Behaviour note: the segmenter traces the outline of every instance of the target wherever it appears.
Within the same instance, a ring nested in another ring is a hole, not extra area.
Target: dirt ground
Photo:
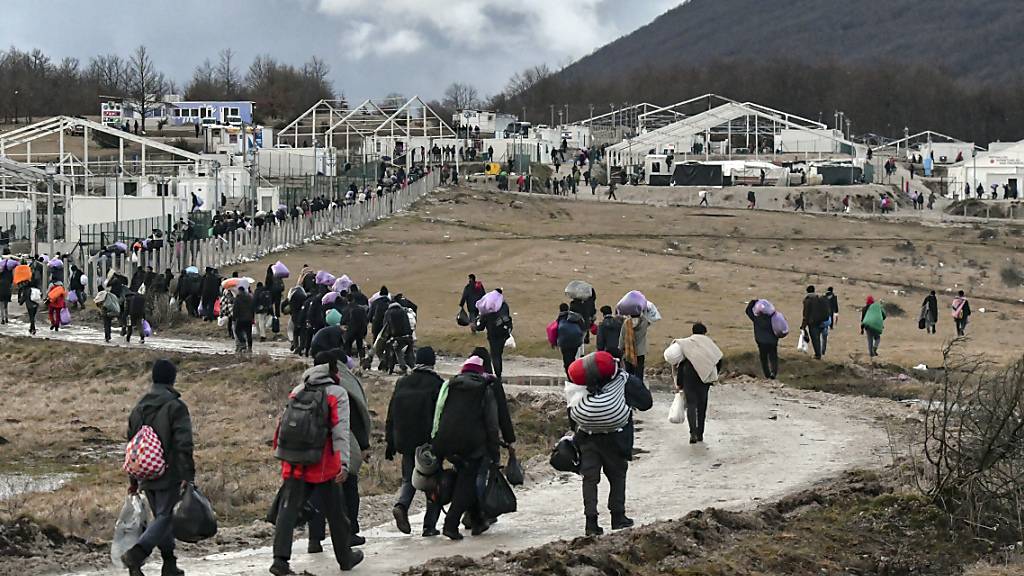
[[[1020,354],[1012,344],[1024,337],[1024,289],[1016,279],[1024,261],[1018,254],[1024,243],[1012,229],[929,225],[820,215],[585,202],[480,191],[450,190],[434,193],[411,212],[362,230],[239,268],[243,274],[256,275],[280,257],[293,271],[307,265],[349,275],[370,294],[386,284],[392,293],[403,292],[421,308],[417,331],[421,341],[448,352],[466,352],[484,338],[456,326],[454,319],[466,273],[475,273],[487,288],[503,287],[514,317],[519,354],[555,356],[546,344],[545,327],[555,316],[567,282],[581,278],[595,285],[599,305],[614,305],[627,290],[640,289],[659,307],[664,319],[650,329],[648,365],[656,364],[670,339],[688,335],[690,322],[702,320],[728,355],[753,349],[752,330],[743,310],[753,298],[770,298],[789,319],[795,334],[781,344],[784,356],[794,356],[805,286],[834,287],[840,299],[840,317],[830,337],[828,359],[867,361],[866,347],[859,332],[859,312],[867,295],[886,301],[893,311],[882,339],[880,360],[905,367],[941,364],[942,345],[956,336],[948,307],[956,290],[966,290],[975,312],[970,325],[968,348],[1004,362]],[[939,335],[929,337],[916,327],[921,302],[929,289],[938,291],[940,303]]]

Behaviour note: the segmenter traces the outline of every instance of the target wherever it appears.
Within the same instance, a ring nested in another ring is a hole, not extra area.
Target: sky
[[[446,86],[457,81],[475,86],[483,97],[500,92],[514,72],[543,63],[555,70],[646,23],[685,0],[176,0],[172,2],[89,0],[0,0],[0,42],[22,49],[39,48],[53,58],[75,57],[85,64],[92,55],[111,53],[126,55],[141,43],[149,48],[159,68],[183,87],[197,64],[208,58],[215,62],[219,51],[231,47],[244,70],[257,54],[269,54],[281,61],[299,65],[315,54],[329,63],[335,90],[353,100],[395,93],[429,99],[440,98]]]

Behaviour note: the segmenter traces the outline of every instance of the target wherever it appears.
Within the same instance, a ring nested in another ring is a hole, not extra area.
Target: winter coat
[[[234,300],[233,316],[236,321],[244,324],[253,322],[254,318],[254,302],[253,297],[249,292],[240,291]]]
[[[370,449],[370,440],[372,428],[372,420],[368,407],[364,389],[355,375],[344,366],[339,366],[339,385],[347,392],[350,410],[350,459],[347,468],[350,474],[358,475],[363,462],[362,451]]]
[[[584,338],[587,328],[584,318],[577,312],[569,311],[567,312],[560,312],[557,318],[558,325],[557,340],[557,346],[560,348],[578,348],[583,344]]]
[[[647,331],[650,323],[646,316],[642,315],[638,318],[630,317],[624,319],[624,322],[634,322],[633,333],[634,331],[634,345],[637,356],[646,356],[647,348]],[[623,325],[619,338],[619,349],[625,351],[626,349],[626,337],[627,333],[626,326]]]
[[[592,296],[584,300],[572,299],[569,305],[571,311],[580,315],[585,320],[585,329],[589,328],[590,324],[594,322],[597,314],[596,299],[596,293],[592,292]]]
[[[0,302],[10,302],[12,298],[13,271],[5,268],[0,271]]]
[[[310,465],[293,464],[282,461],[282,479],[300,479],[308,483],[318,484],[333,481],[340,473],[343,466],[347,469],[351,458],[350,432],[351,428],[350,406],[347,392],[330,373],[328,364],[311,367],[302,374],[302,383],[295,387],[289,397],[294,397],[308,386],[321,385],[326,386],[330,435],[324,446],[320,461],[316,464]],[[277,436],[275,432],[274,449],[277,444]]]
[[[300,326],[304,325],[305,319],[302,310],[307,297],[304,290],[300,287],[293,290],[289,297],[289,306],[293,322],[295,325]]]
[[[477,321],[478,330],[486,330],[488,340],[492,342],[503,342],[508,339],[513,329],[513,323],[511,314],[507,302],[504,302],[497,313],[482,314]]]
[[[753,324],[754,335],[756,344],[771,345],[777,345],[779,340],[772,325],[771,316],[765,315],[755,315],[753,309],[757,300],[752,300],[748,305],[746,309],[746,314]]]
[[[444,380],[430,368],[418,367],[397,381],[389,404],[385,426],[386,456],[390,457],[395,454],[401,454],[407,456],[414,454],[417,447],[430,442],[436,402]]]
[[[438,404],[435,414],[437,429],[433,439],[433,448],[438,457],[474,459],[489,455],[494,462],[498,460],[498,440],[499,430],[497,406],[493,389],[485,376],[481,374],[465,373],[452,378],[445,386],[447,390],[444,404]]]
[[[875,302],[870,305],[866,306],[862,309],[862,316],[861,327],[870,329],[878,334],[882,334],[884,330],[884,322],[886,316],[881,302]]]
[[[368,309],[364,306],[353,303],[348,307],[348,314],[343,316],[346,325],[350,334],[354,335],[354,337],[366,337],[368,326]]]
[[[826,297],[811,293],[806,295],[803,301],[803,312],[801,329],[808,326],[817,326],[829,320],[831,312],[831,306]]]
[[[461,298],[459,304],[460,307],[465,307],[472,311],[472,310],[476,310],[475,305],[486,293],[484,286],[479,280],[474,282],[469,282],[463,289]]]
[[[923,304],[927,314],[927,320],[929,320],[933,323],[937,323],[939,314],[937,297],[934,295],[929,295],[924,300]]]
[[[273,311],[273,300],[271,295],[271,291],[264,286],[256,289],[253,298],[254,314],[271,314]]]
[[[325,314],[323,310],[322,298],[323,294],[319,291],[315,291],[308,296],[304,307],[306,312],[305,317],[306,324],[310,329],[317,330],[326,326]]]
[[[383,296],[378,298],[370,305],[369,312],[370,319],[375,333],[378,333],[383,330],[384,322],[384,317],[387,310],[391,303],[390,297],[386,296]]]
[[[204,305],[212,306],[214,301],[220,294],[221,290],[220,286],[221,282],[220,276],[210,270],[203,276],[201,287],[201,295]]]
[[[126,297],[128,309],[128,314],[132,321],[132,325],[138,325],[145,318],[146,304],[146,300],[144,295],[128,293],[130,294]]]
[[[597,330],[597,339],[596,346],[598,351],[607,351],[617,358],[621,356],[622,352],[618,345],[623,323],[623,318],[610,315],[604,317]]]
[[[310,342],[310,356],[315,359],[318,353],[325,351],[341,348],[343,339],[344,331],[340,325],[323,327],[315,332]]]
[[[676,371],[676,384],[677,388],[682,389],[700,384],[705,384],[701,379],[694,367],[689,360],[684,360],[679,366]],[[720,359],[716,365],[716,371],[721,372],[722,362]]]
[[[411,336],[412,332],[411,326],[406,309],[396,302],[393,302],[388,308],[384,317],[384,329],[389,337],[393,338]]]
[[[180,398],[180,393],[169,385],[154,382],[150,391],[141,398],[132,411],[129,417],[127,438],[132,439],[143,425],[151,426],[159,437],[164,453],[164,457],[167,467],[165,472],[159,479],[140,481],[140,488],[144,490],[161,490],[176,489],[181,482],[194,480],[195,468],[193,457],[194,448],[190,416],[188,408]]]

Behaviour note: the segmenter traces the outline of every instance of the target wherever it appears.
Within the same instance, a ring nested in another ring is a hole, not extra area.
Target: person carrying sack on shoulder
[[[690,435],[689,444],[695,444],[703,441],[709,392],[711,385],[718,381],[723,355],[721,351],[711,338],[706,335],[708,329],[700,322],[692,325],[692,335],[686,338],[675,340],[664,352],[665,361],[675,367],[676,381],[676,388],[685,394]]]
[[[961,337],[965,335],[967,326],[971,312],[970,304],[963,290],[960,290],[957,297],[952,301],[952,315],[954,319],[956,328],[957,336]]]

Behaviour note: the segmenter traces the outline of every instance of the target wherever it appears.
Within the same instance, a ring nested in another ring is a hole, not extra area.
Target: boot
[[[162,557],[163,562],[161,570],[161,576],[185,576],[185,571],[177,567],[176,557],[172,555]]]
[[[312,554],[318,554],[323,552],[322,543],[316,540],[310,539],[308,543],[307,549],[307,553]]]
[[[603,529],[599,526],[598,521],[598,516],[586,516],[586,523],[585,534],[588,536],[599,536],[604,533]]]
[[[403,534],[411,534],[411,526],[408,517],[408,512],[405,507],[399,504],[396,504],[393,509],[393,514],[397,527]]]
[[[364,558],[363,552],[358,550],[351,550],[345,559],[340,564],[340,569],[343,571],[349,571],[355,568]]]
[[[294,576],[296,573],[291,570],[287,561],[280,559],[275,559],[269,570],[274,576]]]
[[[695,444],[698,442],[698,438],[697,434],[693,433],[690,434],[689,443],[691,444]]]
[[[634,521],[626,516],[624,512],[613,513],[611,522],[613,530],[618,530],[634,526]]]
[[[141,569],[146,559],[146,556],[141,548],[136,545],[127,550],[120,558],[121,561],[128,570],[129,576],[145,576]]]

